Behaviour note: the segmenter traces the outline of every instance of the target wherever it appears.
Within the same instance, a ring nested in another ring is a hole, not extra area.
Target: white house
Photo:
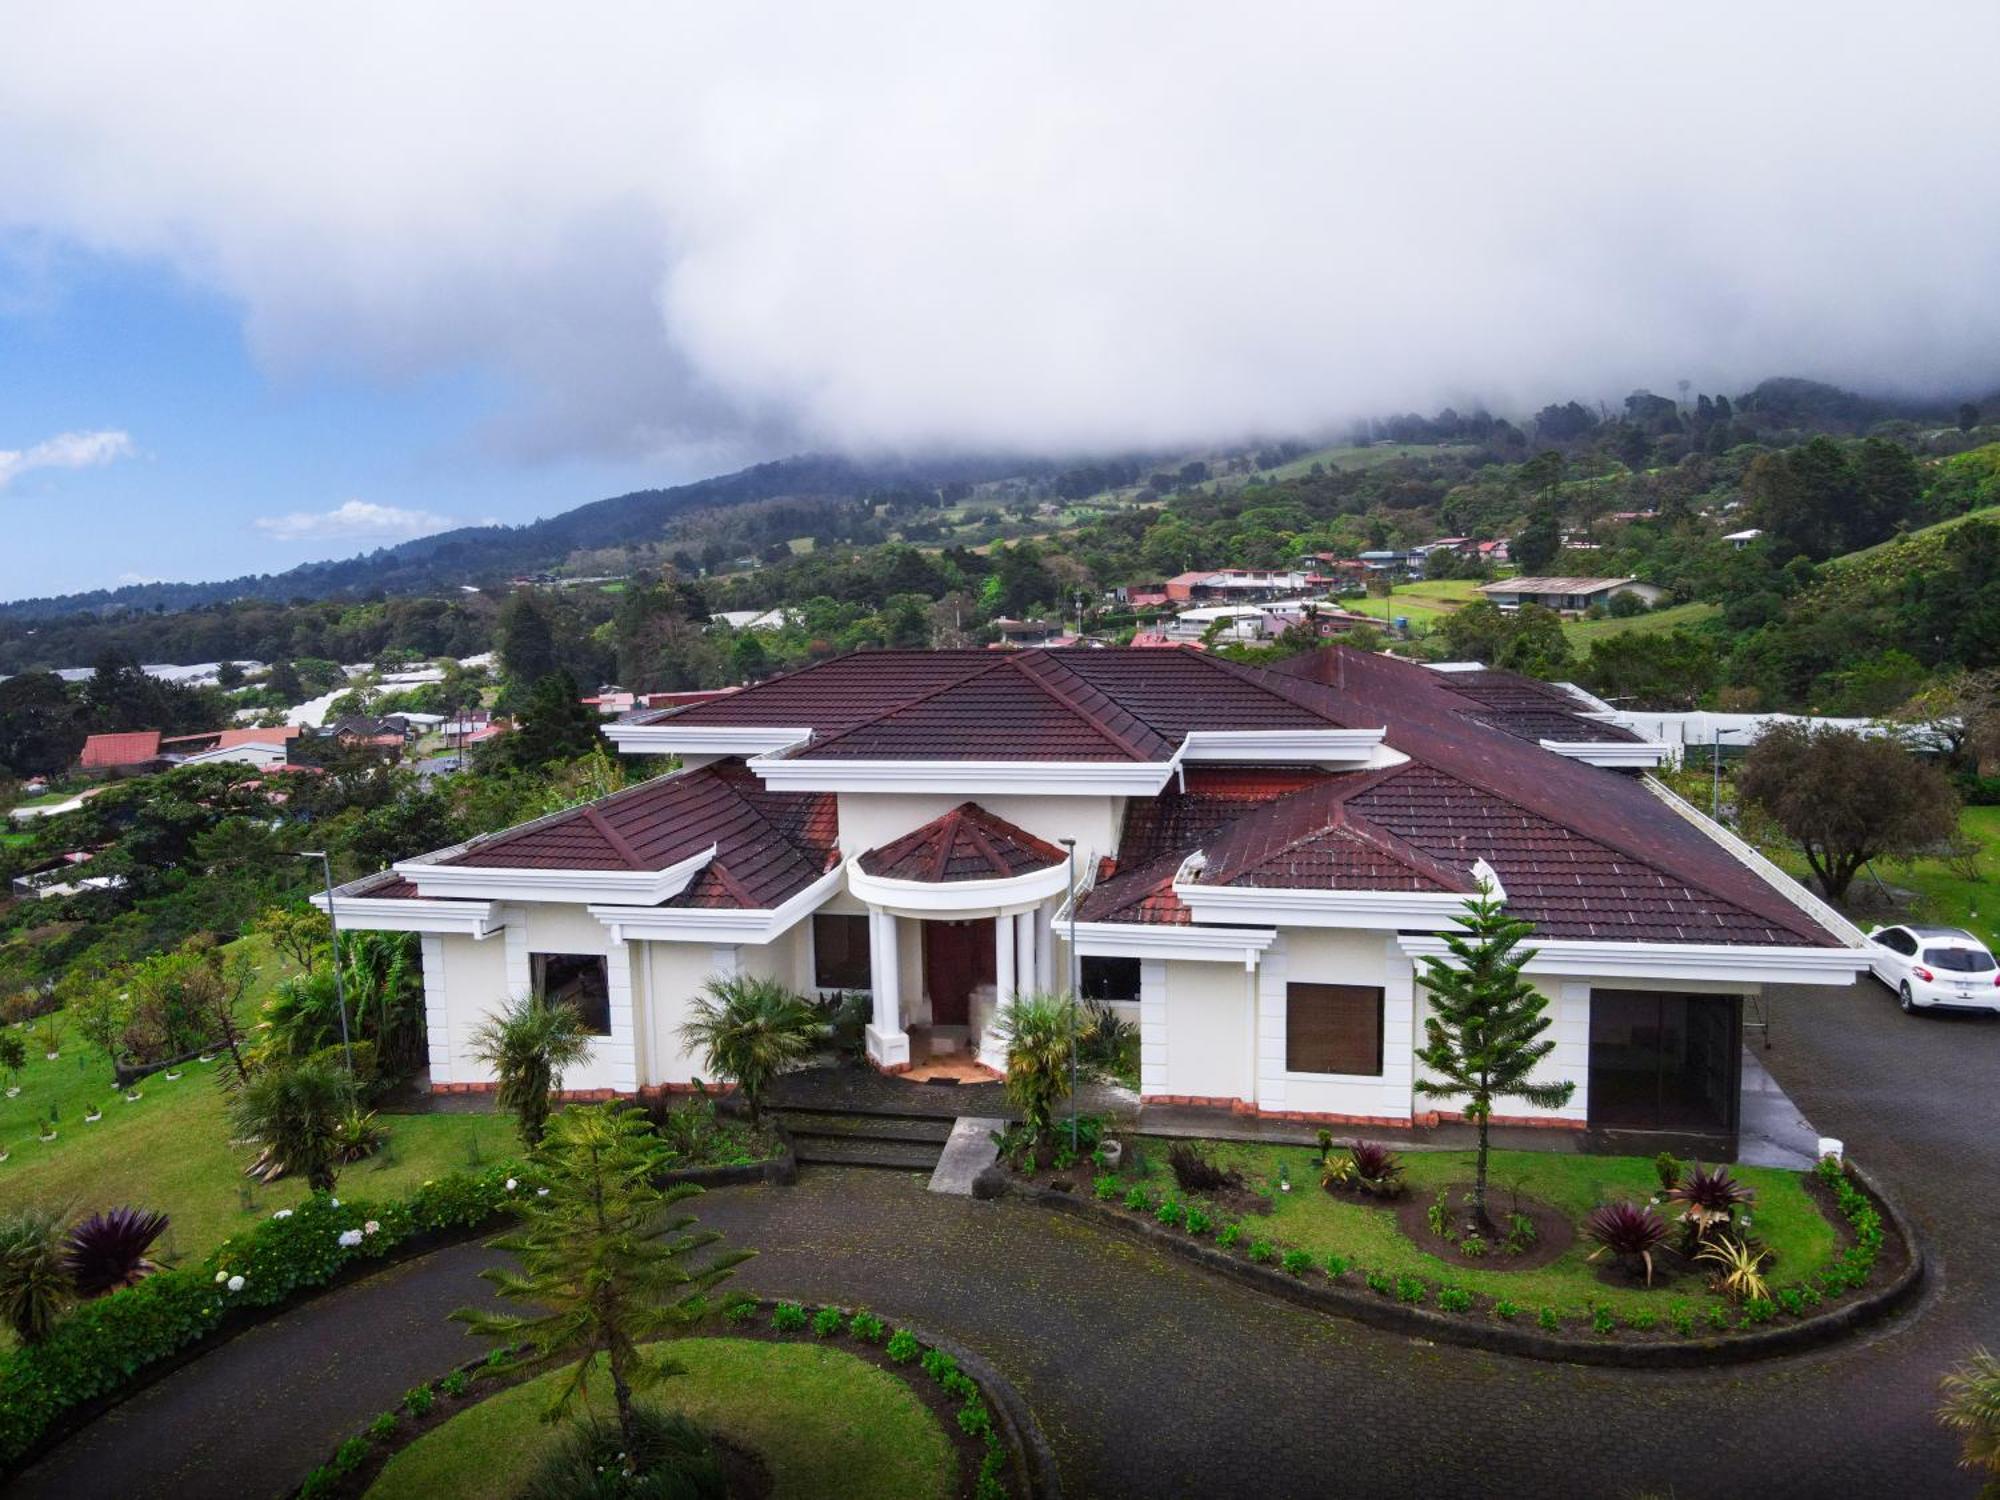
[[[1559,611],[1583,611],[1595,605],[1605,605],[1618,596],[1636,596],[1653,606],[1668,596],[1668,590],[1630,578],[1560,577],[1516,577],[1480,585],[1477,592],[1503,609],[1513,609],[1525,604],[1535,604]]]
[[[445,1091],[490,1088],[491,1074],[470,1052],[472,1031],[493,1008],[537,988],[574,1000],[598,1037],[589,1064],[565,1080],[579,1092],[629,1094],[687,1085],[702,1068],[679,1038],[692,998],[711,974],[768,974],[804,990],[869,993],[868,1057],[891,1073],[932,1054],[966,1049],[1003,1068],[992,1020],[1010,995],[1061,988],[1074,961],[1085,993],[1138,1019],[1143,1097],[1326,1121],[1407,1123],[1439,1106],[1413,1089],[1426,1006],[1419,975],[1482,884],[1537,926],[1529,972],[1550,998],[1555,1046],[1546,1075],[1577,1084],[1569,1106],[1520,1116],[1550,1125],[1705,1135],[1726,1150],[1737,1127],[1742,1007],[1768,984],[1846,985],[1868,964],[1855,929],[1695,811],[1641,778],[1543,747],[1620,733],[1503,673],[1443,673],[1338,646],[1259,671],[1190,650],[852,653],[683,710],[636,714],[607,728],[624,753],[679,756],[683,768],[601,800],[397,865],[333,893],[342,926],[421,933],[432,1083]]]

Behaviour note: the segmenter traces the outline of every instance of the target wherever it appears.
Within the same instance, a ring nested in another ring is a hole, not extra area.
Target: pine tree
[[[1477,1125],[1478,1139],[1472,1222],[1481,1231],[1491,1227],[1486,1208],[1490,1122],[1495,1099],[1516,1098],[1542,1110],[1566,1106],[1576,1088],[1573,1082],[1530,1083],[1531,1072],[1553,1051],[1555,1043],[1542,1037],[1552,1022],[1544,1013],[1547,1001],[1520,972],[1535,952],[1517,947],[1533,930],[1532,923],[1508,915],[1489,886],[1465,902],[1460,931],[1445,935],[1449,957],[1425,957],[1423,982],[1429,993],[1431,1014],[1425,1022],[1426,1044],[1416,1051],[1417,1061],[1434,1076],[1417,1079],[1416,1091],[1431,1096],[1465,1098],[1464,1115]]]
[[[653,1185],[662,1148],[643,1112],[617,1102],[570,1109],[552,1119],[538,1164],[546,1174],[545,1194],[522,1195],[517,1204],[523,1227],[492,1242],[517,1257],[520,1266],[496,1266],[481,1273],[507,1300],[542,1309],[525,1315],[467,1308],[452,1314],[478,1334],[525,1346],[507,1367],[532,1369],[578,1358],[568,1380],[561,1383],[547,1414],[552,1421],[570,1414],[600,1356],[610,1377],[625,1454],[642,1452],[633,1396],[678,1372],[670,1360],[643,1352],[641,1345],[677,1334],[707,1311],[705,1298],[749,1253],[699,1254],[722,1237],[716,1232],[695,1230],[693,1216],[671,1212],[672,1206],[701,1190],[687,1183],[662,1191]]]

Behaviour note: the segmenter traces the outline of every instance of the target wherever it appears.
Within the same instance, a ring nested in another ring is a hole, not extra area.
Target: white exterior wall
[[[495,1079],[491,1068],[471,1057],[472,1034],[479,1025],[516,996],[509,983],[504,935],[495,935],[482,940],[463,935],[425,936],[422,942],[425,971],[426,1008],[434,1081],[456,1083],[491,1083]],[[432,969],[434,951],[440,966],[434,979]],[[444,1059],[444,1072],[439,1071],[439,1059]]]
[[[679,1027],[687,1020],[693,999],[718,968],[716,947],[705,943],[645,942],[634,945],[648,962],[643,979],[650,982],[649,993],[642,984],[643,1019],[640,1028],[642,1041],[641,1082],[650,1088],[665,1084],[687,1084],[706,1073],[705,1060],[682,1043]],[[724,952],[731,955],[742,950],[728,949]]]
[[[1159,1060],[1164,1082],[1155,1092],[1209,1099],[1220,1098],[1250,1100],[1255,1098],[1254,1023],[1251,988],[1254,978],[1240,963],[1169,961],[1162,963],[1164,996],[1159,1009],[1164,1031],[1164,1057]],[[1142,1079],[1144,1083],[1146,1030],[1142,1025]]]
[[[1408,1119],[1412,1112],[1413,1052],[1419,1036],[1411,964],[1395,947],[1394,933],[1336,929],[1288,929],[1263,953],[1258,976],[1258,1018],[1259,1054],[1256,1101],[1262,1110]],[[1383,990],[1383,1059],[1381,1075],[1340,1075],[1291,1072],[1287,1068],[1287,985],[1297,982],[1380,986]]]
[[[1123,798],[1084,796],[1039,796],[849,793],[837,793],[840,849],[843,856],[852,856],[900,838],[970,799],[991,814],[1052,843],[1066,837],[1076,838],[1079,879],[1084,877],[1097,856],[1115,854],[1124,811]]]

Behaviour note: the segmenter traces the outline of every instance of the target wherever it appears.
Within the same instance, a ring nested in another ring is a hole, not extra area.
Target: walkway
[[[1715,1372],[1636,1373],[1535,1363],[1434,1346],[1308,1313],[1032,1207],[929,1194],[920,1175],[813,1169],[792,1189],[757,1187],[714,1193],[699,1206],[704,1221],[760,1253],[738,1275],[753,1290],[859,1302],[959,1337],[990,1355],[1035,1407],[1074,1496],[1372,1496],[1734,1494],[1808,1498],[1843,1492],[1968,1497],[1977,1487],[1953,1466],[1954,1444],[1932,1421],[1937,1373],[1977,1341],[2000,1347],[1991,1247],[2000,1242],[1999,1024],[1906,1018],[1871,984],[1844,994],[1786,995],[1768,1064],[1805,1111],[1893,1183],[1937,1250],[1942,1283],[1922,1313],[1862,1341],[1801,1359]],[[477,1293],[469,1278],[483,1251],[450,1251],[315,1304],[188,1367],[61,1449],[19,1487],[28,1496],[255,1496],[297,1478],[343,1433],[468,1347],[441,1315]]]

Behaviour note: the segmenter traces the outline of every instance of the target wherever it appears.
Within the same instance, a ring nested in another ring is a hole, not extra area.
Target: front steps
[[[857,1110],[780,1107],[773,1111],[792,1139],[795,1156],[800,1165],[837,1165],[931,1172],[935,1171],[956,1119],[953,1115],[920,1113],[885,1113]]]

